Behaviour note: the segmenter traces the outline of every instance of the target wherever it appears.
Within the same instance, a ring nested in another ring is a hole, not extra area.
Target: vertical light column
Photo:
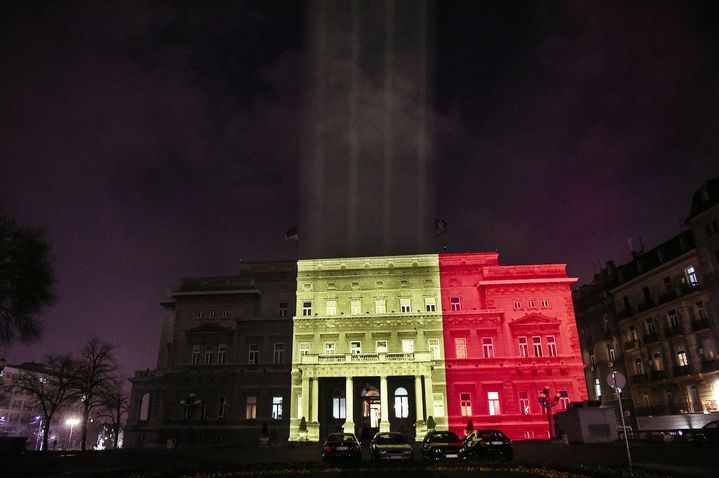
[[[312,393],[312,404],[311,408],[312,422],[314,423],[318,422],[318,409],[319,385],[319,381],[316,377],[313,381],[311,395]]]
[[[423,398],[422,383],[422,377],[418,375],[415,378],[415,387],[416,409],[416,421],[424,421],[423,411],[424,412]]]
[[[389,422],[388,401],[388,385],[386,376],[382,375],[381,378],[380,389],[381,413],[380,432],[389,432],[390,430]]]
[[[353,398],[354,394],[352,377],[348,376],[346,379],[345,404],[345,412],[346,418],[343,429],[344,433],[354,433],[355,429],[355,425],[353,420],[354,416],[354,411]]]
[[[431,375],[431,371],[429,374],[425,375],[425,403],[426,415],[429,416],[434,414],[433,409],[433,384]]]
[[[302,407],[301,416],[305,417],[308,422],[310,417],[309,414],[309,397],[310,399],[309,392],[309,378],[303,376],[302,381]]]

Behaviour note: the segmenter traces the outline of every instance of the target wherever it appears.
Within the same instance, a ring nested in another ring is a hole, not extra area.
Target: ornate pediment
[[[235,333],[234,329],[216,324],[210,323],[206,323],[190,329],[185,332],[188,335],[231,335]]]
[[[558,330],[561,323],[559,319],[538,313],[530,313],[510,322],[509,326],[513,333],[520,333],[528,331],[554,331]]]

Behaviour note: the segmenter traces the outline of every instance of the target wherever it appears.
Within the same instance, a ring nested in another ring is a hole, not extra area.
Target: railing
[[[417,352],[413,353],[390,353],[328,354],[305,354],[300,356],[300,363],[305,364],[350,363],[361,363],[400,362],[429,362],[433,360],[433,356],[431,352]]]
[[[639,374],[635,375],[632,375],[631,378],[631,382],[636,384],[639,383],[643,383],[647,381],[647,377],[643,374]]]
[[[659,340],[658,335],[656,332],[651,332],[653,333],[648,333],[644,335],[644,340],[645,344],[657,342]]]
[[[652,380],[659,380],[667,378],[667,373],[663,370],[652,370],[651,375]]]
[[[311,356],[307,355],[302,356],[302,362],[305,363],[310,360],[305,361],[306,357],[308,359],[311,357],[316,358],[319,363],[330,363],[345,362],[345,355],[343,354],[341,355],[330,354],[326,355]]]
[[[677,326],[672,326],[664,329],[665,336],[668,338],[677,336],[682,335],[684,334],[683,327],[676,325]]]
[[[666,293],[659,296],[658,299],[659,304],[663,304],[667,302],[669,302],[676,299],[678,294],[674,291],[670,291]]]
[[[719,360],[715,359],[713,360],[702,360],[702,372],[706,372],[713,371],[719,369]]]
[[[386,356],[387,361],[414,361],[414,353],[387,353]]]
[[[711,328],[711,326],[708,319],[706,318],[701,318],[703,319],[692,320],[691,325],[692,332],[693,331],[697,331],[709,329]]]
[[[633,312],[631,308],[628,308],[623,310],[618,313],[618,319],[622,319],[630,317],[633,315]]]
[[[379,354],[375,353],[374,354],[368,353],[361,353],[357,354],[350,354],[351,360],[353,362],[379,362],[380,358]]]
[[[640,344],[638,340],[631,340],[626,342],[625,341],[624,346],[625,350],[630,350],[635,349],[640,347]]]
[[[674,376],[682,376],[690,374],[691,372],[688,365],[684,365],[686,366],[675,366],[673,372]]]
[[[638,311],[641,312],[647,311],[655,306],[655,303],[651,300],[649,300],[645,302],[638,305]]]

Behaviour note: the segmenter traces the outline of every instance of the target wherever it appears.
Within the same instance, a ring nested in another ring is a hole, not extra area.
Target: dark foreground
[[[130,450],[75,452],[25,453],[0,457],[0,474],[3,478],[60,477],[186,477],[279,476],[320,476],[324,477],[387,476],[387,469],[391,469],[391,478],[447,477],[452,478],[476,477],[480,471],[483,477],[520,478],[535,476],[558,478],[579,476],[610,477],[626,476],[628,472],[626,452],[623,443],[592,445],[561,445],[539,441],[514,442],[515,459],[510,464],[484,462],[477,464],[448,466],[424,465],[419,460],[419,450],[415,449],[415,461],[401,467],[381,467],[368,462],[368,450],[365,450],[365,460],[361,465],[342,467],[321,465],[320,460],[321,450],[318,444],[297,447],[243,448],[217,448],[209,449],[189,448],[169,450]],[[631,444],[635,476],[716,477],[715,461],[719,449],[715,447],[698,447],[688,443],[651,443],[642,442]]]

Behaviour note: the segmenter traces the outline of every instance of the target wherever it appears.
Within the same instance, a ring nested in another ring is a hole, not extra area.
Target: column
[[[344,424],[343,431],[346,433],[355,433],[355,425],[353,420],[354,416],[354,409],[353,400],[354,394],[353,385],[353,381],[352,377],[348,376],[346,380],[345,402],[346,406],[345,408],[346,420]]]
[[[415,376],[415,381],[416,415],[416,421],[419,422],[425,420],[424,413],[423,397],[422,384],[422,377],[419,375]]]
[[[305,417],[306,421],[310,422],[309,421],[310,416],[309,415],[309,406],[310,400],[309,402],[310,397],[309,392],[309,377],[302,377],[302,390],[301,394],[302,398],[302,404],[301,417]]]
[[[431,371],[425,375],[425,398],[426,416],[434,415],[433,408],[433,384],[431,375]],[[445,406],[445,415],[446,417],[447,411]]]
[[[388,389],[387,376],[381,376],[380,391],[381,409],[381,413],[380,432],[389,432],[390,430],[389,422],[388,403]]]
[[[312,388],[311,392],[312,396],[312,403],[310,411],[311,411],[312,421],[314,423],[318,422],[318,411],[319,383],[319,379],[315,378],[312,383]]]

